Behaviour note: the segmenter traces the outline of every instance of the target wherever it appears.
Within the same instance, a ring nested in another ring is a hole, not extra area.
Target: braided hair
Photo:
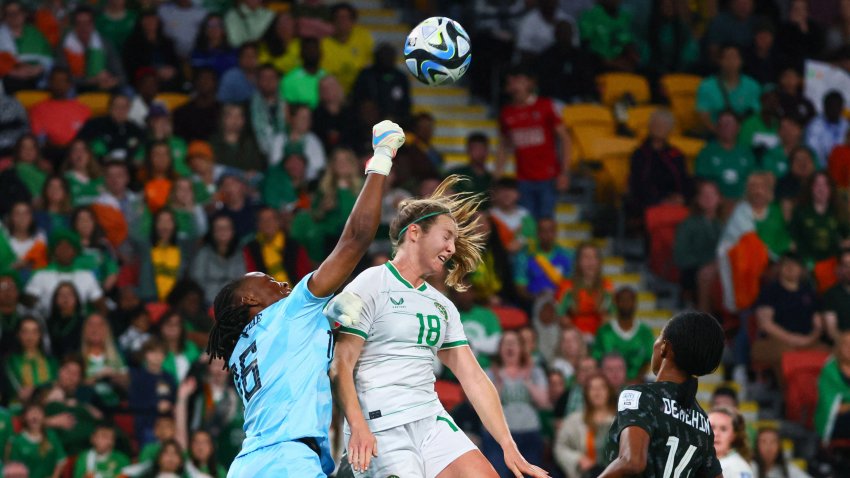
[[[698,382],[696,377],[706,375],[716,370],[720,363],[725,341],[723,331],[720,325],[714,317],[706,313],[695,311],[684,311],[673,317],[667,324],[662,333],[663,339],[669,342],[674,354],[674,361],[677,367],[688,375],[688,379],[679,386],[677,400],[683,407],[691,407],[695,401],[697,390]]]
[[[250,308],[239,300],[236,292],[242,284],[242,279],[237,279],[224,286],[215,297],[214,306],[215,323],[210,332],[208,344],[206,349],[210,362],[219,357],[225,361],[224,369],[228,367],[228,361],[241,335],[244,328],[251,320]]]

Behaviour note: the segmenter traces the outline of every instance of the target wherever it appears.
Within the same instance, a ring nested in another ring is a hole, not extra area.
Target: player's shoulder
[[[356,288],[360,289],[366,287],[372,288],[387,281],[391,272],[386,264],[379,265],[367,268],[355,277],[346,288],[347,291],[350,288]]]
[[[630,385],[624,388],[619,394],[617,402],[617,406],[618,412],[624,412],[630,410],[646,410],[646,408],[657,401],[658,393],[650,384],[639,384],[635,385]]]

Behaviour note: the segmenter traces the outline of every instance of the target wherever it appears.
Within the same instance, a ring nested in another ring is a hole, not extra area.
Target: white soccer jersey
[[[356,335],[366,341],[354,371],[355,384],[362,411],[370,428],[374,433],[439,414],[443,409],[434,389],[435,378],[432,366],[435,354],[440,350],[468,345],[457,309],[443,294],[426,284],[415,288],[401,276],[390,262],[368,269],[355,278],[344,290],[359,295],[365,304],[358,323],[351,327],[341,327],[341,333]]]
[[[723,473],[724,478],[753,478],[754,475],[751,467],[736,451],[732,450],[724,457],[719,460]]]

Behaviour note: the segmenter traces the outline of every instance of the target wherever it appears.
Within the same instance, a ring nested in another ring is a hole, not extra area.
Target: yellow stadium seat
[[[154,99],[165,105],[168,111],[171,112],[187,103],[191,99],[188,95],[180,93],[161,93]]]
[[[588,158],[601,162],[604,168],[610,175],[613,180],[614,185],[618,194],[624,194],[627,190],[627,186],[630,169],[630,159],[633,152],[640,145],[637,139],[614,136],[607,137],[597,137],[592,140],[588,153]]]
[[[81,93],[76,99],[81,103],[89,107],[93,116],[98,116],[105,115],[108,111],[110,96],[108,93],[99,92]]]
[[[596,77],[597,86],[603,103],[609,107],[614,105],[623,95],[627,93],[631,94],[636,103],[640,104],[649,102],[650,98],[650,91],[649,84],[646,78],[639,75],[628,73],[604,73]]]
[[[634,132],[637,138],[641,139],[645,138],[648,132],[650,120],[651,117],[659,107],[656,105],[641,105],[627,110],[627,115],[626,126],[633,132]]]
[[[594,124],[583,124],[572,127],[569,130],[573,144],[573,151],[577,159],[594,159],[591,155],[593,148],[593,143],[600,138],[608,138],[616,135],[613,126]]]
[[[684,74],[671,74],[661,77],[661,86],[670,102],[671,109],[679,124],[682,130],[688,131],[701,129],[701,125],[696,110],[696,94],[700,84],[702,82],[702,78],[696,75]]]
[[[569,127],[573,127],[577,125],[587,126],[588,125],[595,125],[608,126],[613,131],[615,127],[615,120],[610,109],[598,104],[590,103],[581,103],[565,106],[562,111],[562,117],[565,124]]]
[[[695,161],[696,157],[705,145],[705,141],[703,140],[687,137],[674,135],[669,140],[670,144],[682,151],[685,156],[688,167],[690,173],[693,174],[695,169]]]
[[[661,83],[663,89],[667,96],[676,96],[682,94],[688,94],[695,97],[698,88],[703,79],[703,78],[697,75],[687,74],[675,73],[662,76]]]
[[[274,2],[270,2],[265,6],[274,13],[289,12],[291,9],[290,4],[288,3],[273,1]]]
[[[38,90],[22,90],[15,93],[15,98],[22,104],[24,108],[28,110],[36,104],[49,98],[49,92]]]

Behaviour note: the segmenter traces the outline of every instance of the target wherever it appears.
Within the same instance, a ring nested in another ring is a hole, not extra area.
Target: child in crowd
[[[117,478],[125,466],[129,465],[130,461],[125,454],[115,450],[115,430],[107,424],[98,424],[91,438],[92,448],[79,455],[74,467],[74,478]]]

